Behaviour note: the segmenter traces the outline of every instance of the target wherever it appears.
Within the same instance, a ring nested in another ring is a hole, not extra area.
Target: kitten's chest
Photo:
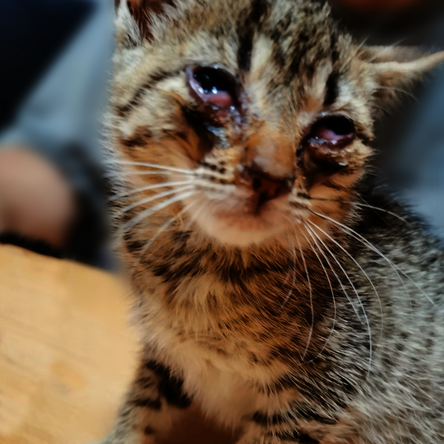
[[[236,424],[246,413],[253,413],[268,402],[262,397],[260,388],[270,384],[287,370],[283,364],[273,360],[265,360],[268,353],[265,346],[236,331],[221,331],[217,325],[212,325],[202,319],[194,319],[194,323],[187,319],[175,319],[173,324],[160,310],[154,310],[148,321],[145,319],[143,326],[146,340],[158,351],[159,358],[180,375],[184,381],[184,389],[200,404],[204,411],[228,424]]]
[[[183,279],[175,288],[175,298],[171,299],[168,285],[154,277],[150,280],[153,291],[145,295],[143,302],[138,306],[137,313],[145,342],[157,350],[160,359],[182,376],[186,391],[199,401],[206,412],[211,412],[214,416],[230,423],[238,421],[247,412],[253,413],[266,402],[262,397],[260,388],[268,385],[288,371],[286,365],[271,357],[271,343],[267,343],[267,336],[273,337],[273,341],[279,341],[278,333],[267,327],[265,320],[260,318],[252,305],[240,304],[238,300],[230,300],[230,287],[217,276],[209,274],[189,280]]]
[[[217,342],[217,348],[210,347],[202,341],[196,340],[192,340],[179,344],[170,343],[167,353],[172,365],[178,365],[183,378],[186,391],[191,394],[206,412],[228,424],[237,424],[245,414],[253,413],[258,409],[268,406],[268,401],[261,392],[260,387],[270,384],[277,374],[281,374],[285,371],[280,364],[275,362],[264,365],[257,365],[250,361],[247,354],[238,352],[230,353],[230,347],[222,340]]]

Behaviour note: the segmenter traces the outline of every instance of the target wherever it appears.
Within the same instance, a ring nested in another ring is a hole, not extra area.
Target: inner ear
[[[122,1],[126,1],[130,13],[136,22],[142,36],[151,41],[154,38],[150,29],[152,22],[152,16],[162,14],[165,10],[165,6],[174,6],[174,0],[115,0],[117,6]]]

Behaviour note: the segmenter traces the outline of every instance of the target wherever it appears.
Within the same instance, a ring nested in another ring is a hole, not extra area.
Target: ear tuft
[[[174,7],[174,0],[115,0],[115,5],[116,9],[122,7],[121,3],[126,3],[126,8],[129,13],[137,24],[141,37],[150,41],[154,38],[151,31],[152,19],[153,15],[160,15],[165,12],[165,7],[168,6]]]

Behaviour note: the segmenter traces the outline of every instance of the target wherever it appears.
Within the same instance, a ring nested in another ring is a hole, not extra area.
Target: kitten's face
[[[115,122],[118,145],[126,161],[152,164],[160,167],[129,166],[145,174],[129,173],[131,187],[146,189],[131,195],[129,216],[149,214],[159,227],[173,219],[195,221],[188,226],[223,244],[243,246],[278,238],[285,242],[303,242],[315,224],[327,232],[332,219],[341,222],[350,216],[354,187],[365,171],[365,163],[371,153],[368,144],[372,137],[373,112],[378,106],[377,97],[390,90],[395,82],[407,81],[433,63],[420,68],[411,63],[390,62],[354,45],[349,37],[340,33],[329,17],[329,8],[308,0],[221,0],[191,1],[177,3],[173,9],[165,5],[163,13],[149,23],[141,21],[144,5],[131,2],[132,14],[140,19],[137,29],[126,4],[119,6],[114,105],[117,117]],[[400,66],[413,65],[401,75]]]

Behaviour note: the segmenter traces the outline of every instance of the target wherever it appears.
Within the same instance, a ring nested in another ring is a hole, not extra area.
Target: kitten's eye
[[[338,116],[330,116],[321,119],[313,125],[306,139],[307,144],[314,148],[325,152],[338,150],[346,147],[352,143],[355,137],[355,128],[353,122],[346,117]]]
[[[222,68],[216,67],[188,67],[186,71],[191,93],[202,102],[206,106],[206,110],[209,114],[213,115],[219,111],[226,112],[234,111],[238,106],[237,89],[237,83],[234,77]]]

